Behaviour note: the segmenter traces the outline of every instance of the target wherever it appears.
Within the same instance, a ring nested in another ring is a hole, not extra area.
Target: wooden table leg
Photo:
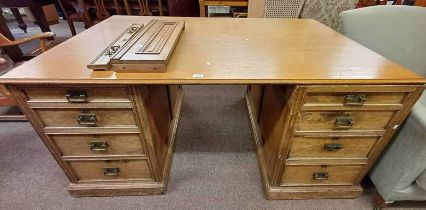
[[[121,15],[121,13],[119,5],[118,0],[115,0],[113,1],[115,9],[117,15]]]
[[[29,7],[34,17],[42,32],[50,32],[51,30],[48,23],[43,10],[42,7],[42,5],[37,3],[34,3]]]
[[[163,13],[163,11],[162,0],[158,0],[159,14],[161,16],[165,15]]]
[[[23,19],[20,13],[18,8],[10,8],[10,9],[13,14],[15,18],[18,23],[18,27],[24,31],[26,34],[27,32],[27,26],[23,20]]]
[[[385,208],[389,206],[389,203],[386,203],[382,196],[376,191],[374,196],[375,208],[376,209],[380,209]]]
[[[42,5],[36,2],[35,2],[29,7],[31,11],[31,12],[33,15],[42,32],[50,32],[51,30],[47,21],[46,17],[42,8]],[[53,40],[53,38],[48,38],[48,40]]]
[[[132,15],[132,13],[128,0],[124,0],[125,7],[127,15]]]
[[[23,54],[21,50],[18,46],[13,46],[9,47],[4,47],[3,49],[6,53],[14,62],[18,62],[23,60]],[[1,33],[6,37],[11,40],[15,40],[9,28],[3,15],[2,16],[1,7],[0,9],[0,33]]]
[[[206,17],[206,7],[204,1],[205,0],[201,0],[199,1],[200,13],[200,17]]]

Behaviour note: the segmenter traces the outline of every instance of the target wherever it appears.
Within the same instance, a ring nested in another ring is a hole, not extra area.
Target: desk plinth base
[[[350,198],[358,198],[363,191],[362,187],[358,186],[332,186],[310,187],[266,187],[269,185],[263,181],[265,188],[265,192],[267,200],[276,200],[283,199],[281,200],[290,199],[328,199],[337,198],[341,199]]]
[[[105,196],[115,196],[136,195],[156,195],[165,194],[166,190],[166,186],[161,183],[130,183],[116,184],[118,183],[111,184],[108,183],[104,184],[70,184],[68,187],[70,194],[75,197],[85,197],[92,196],[96,197]]]
[[[255,148],[256,148],[257,158],[265,193],[265,195],[268,200],[303,199],[325,199],[338,198],[342,199],[349,198],[356,198],[360,196],[363,191],[362,186],[316,186],[302,187],[304,186],[297,187],[275,186],[271,186],[268,179],[265,160],[264,156],[264,152],[261,145],[261,133],[260,128],[258,124],[255,119],[257,119],[254,108],[252,99],[250,93],[246,92],[245,99],[246,97],[247,106],[251,124]]]

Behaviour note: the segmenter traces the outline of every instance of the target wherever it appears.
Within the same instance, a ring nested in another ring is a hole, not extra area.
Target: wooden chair
[[[151,1],[147,0],[132,0],[134,1],[128,0],[120,0],[124,3],[127,15],[133,15],[132,10],[135,9],[139,10],[139,11],[138,15],[143,16],[150,16],[154,14],[151,11],[151,9],[153,9],[149,2]],[[158,11],[158,15],[163,16],[163,7],[162,0],[157,0]]]
[[[76,36],[76,31],[75,29],[74,22],[83,22],[85,26],[86,29],[92,26],[94,24],[93,23],[85,10],[84,4],[81,0],[75,1],[62,0],[58,0],[58,2],[61,8],[69,26],[72,36]]]
[[[55,34],[51,32],[44,32],[46,33],[39,34],[26,38],[14,41],[10,40],[4,36],[5,35],[0,34],[0,47],[16,46],[25,43],[35,40],[40,40],[40,48],[43,53],[47,50],[47,40],[55,36]],[[13,98],[10,95],[10,94],[7,90],[3,85],[0,85],[0,107],[12,106],[16,106],[17,105]],[[15,121],[26,120],[25,116],[23,115],[0,115],[0,121]],[[2,65],[6,64],[6,60],[2,58],[0,58],[0,65]]]
[[[265,0],[265,7],[264,16],[267,18],[299,18],[303,7],[304,6],[305,0]]]

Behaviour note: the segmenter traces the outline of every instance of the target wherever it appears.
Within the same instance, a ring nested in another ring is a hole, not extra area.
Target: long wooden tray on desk
[[[88,65],[88,69],[99,70],[113,70],[117,72],[165,72],[167,67],[167,63],[171,55],[181,33],[184,28],[184,21],[151,20],[145,27],[143,24],[133,24],[129,27],[119,36]]]

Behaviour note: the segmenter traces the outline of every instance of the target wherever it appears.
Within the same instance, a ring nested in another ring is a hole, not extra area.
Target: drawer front
[[[136,122],[133,113],[133,109],[36,109],[36,111],[46,127],[121,127],[136,126]]]
[[[282,178],[281,185],[284,186],[301,186],[324,185],[353,185],[365,166],[359,165],[350,166],[344,165],[315,166],[287,165],[284,171]]]
[[[334,111],[330,111],[306,112],[302,111],[299,115],[299,122],[297,126],[296,130],[301,131],[320,131],[343,130],[385,130],[387,126],[389,121],[392,117],[394,115],[394,111],[354,111],[346,112]]]
[[[366,159],[370,151],[373,147],[377,141],[379,137],[294,137],[289,154],[289,158],[364,158]]]
[[[146,160],[105,160],[98,160],[94,161],[74,161],[68,162],[74,171],[77,176],[79,181],[114,180],[144,179],[151,180],[152,178],[150,169]]]
[[[144,155],[144,150],[140,139],[138,134],[112,134],[110,135],[51,135],[50,137],[58,148],[63,156],[88,156],[111,155]]]
[[[402,101],[406,94],[407,93],[308,93],[306,97],[305,104],[308,105],[321,105],[319,104],[334,105],[356,106],[365,105],[381,105],[398,104],[402,104]]]
[[[129,95],[127,88],[83,88],[76,88],[28,88],[23,90],[23,91],[27,98],[27,101],[52,102],[80,102],[80,104],[85,97],[86,102],[117,102],[121,101],[130,102]]]

